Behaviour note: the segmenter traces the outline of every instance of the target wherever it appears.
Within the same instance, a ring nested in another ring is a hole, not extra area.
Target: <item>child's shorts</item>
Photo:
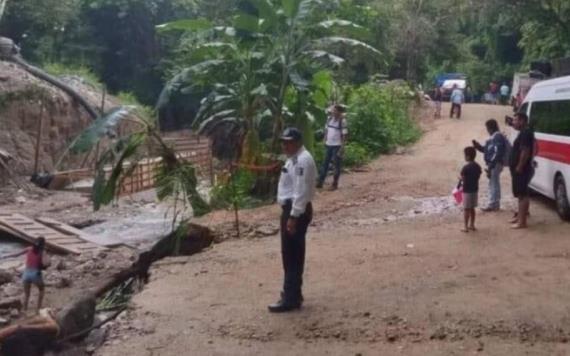
[[[26,270],[25,268],[22,278],[23,282],[26,283],[37,285],[43,285],[43,280],[41,271],[36,269],[27,268]]]
[[[463,193],[463,205],[464,209],[475,209],[478,205],[478,193]]]

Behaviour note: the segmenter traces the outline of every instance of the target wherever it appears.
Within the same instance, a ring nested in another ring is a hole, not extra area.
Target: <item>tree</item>
[[[337,19],[322,19],[323,13],[318,11],[324,3],[312,0],[284,0],[280,2],[264,0],[241,1],[240,10],[233,20],[233,26],[217,27],[205,20],[184,20],[165,24],[159,27],[163,31],[181,30],[194,32],[200,38],[216,38],[218,42],[201,43],[196,49],[207,47],[206,60],[184,70],[166,87],[161,104],[167,103],[174,88],[191,88],[190,83],[183,84],[191,79],[195,81],[196,67],[211,80],[213,92],[206,98],[197,118],[198,123],[206,120],[202,127],[207,133],[214,134],[217,127],[224,127],[231,119],[227,116],[238,114],[237,120],[245,123],[243,134],[246,138],[242,157],[247,162],[255,162],[260,153],[250,154],[264,137],[258,137],[253,119],[268,117],[273,121],[269,135],[272,152],[276,151],[279,136],[286,122],[295,122],[306,129],[306,136],[311,137],[311,120],[316,116],[312,112],[323,111],[311,102],[311,93],[314,74],[329,66],[340,66],[345,60],[327,50],[344,46],[362,48],[376,56],[383,56],[380,52],[364,42],[348,37],[332,36],[335,30],[342,29],[348,33],[365,32],[363,28],[349,21]],[[287,100],[296,104],[297,112],[291,112]],[[218,95],[221,89],[225,90],[225,95]],[[227,107],[232,102],[232,108]]]

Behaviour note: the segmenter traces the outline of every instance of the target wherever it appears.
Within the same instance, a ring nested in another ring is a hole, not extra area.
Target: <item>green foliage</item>
[[[39,101],[43,100],[47,98],[51,95],[49,91],[43,87],[31,84],[18,91],[8,91],[4,93],[0,94],[0,111],[4,110],[10,104],[14,102],[25,101],[30,102],[35,101]]]
[[[324,3],[311,0],[284,0],[280,2],[257,0],[244,3],[233,19],[224,26],[204,30],[208,22],[201,20],[178,21],[158,26],[161,31],[185,30],[185,34],[181,43],[190,60],[167,85],[161,95],[158,108],[169,105],[175,95],[209,91],[196,114],[195,126],[200,125],[200,131],[213,139],[215,147],[219,140],[227,140],[228,136],[240,137],[239,147],[227,146],[232,152],[238,152],[242,161],[246,163],[257,163],[262,155],[260,149],[265,140],[271,141],[270,149],[274,154],[278,149],[278,137],[284,125],[294,125],[304,130],[308,149],[312,147],[312,133],[314,120],[321,114],[332,79],[322,70],[342,63],[343,59],[331,52],[339,48],[357,48],[377,59],[383,55],[370,45],[354,38],[338,36],[335,31],[365,34],[366,30],[350,21],[335,19],[325,20],[321,12]],[[266,120],[271,120],[272,132],[263,132]]]
[[[90,85],[98,89],[102,87],[101,79],[87,66],[73,65],[66,65],[62,63],[53,62],[43,63],[42,69],[48,73],[56,77],[73,76],[80,78]]]
[[[413,98],[409,90],[406,86],[394,84],[384,85],[368,84],[351,91],[348,102],[349,108],[349,115],[350,141],[356,143],[372,155],[389,152],[399,145],[404,145],[412,143],[419,138],[421,132],[415,123],[408,115],[408,110]]]
[[[95,120],[87,129],[83,131],[70,147],[70,152],[75,154],[88,152],[104,137],[108,137],[113,138],[117,135],[115,130],[122,120],[128,117],[131,112],[136,108],[132,106],[125,106],[123,107],[118,107],[111,110],[109,112]]]
[[[364,146],[356,142],[351,142],[346,145],[344,149],[343,164],[348,167],[362,166],[369,162],[371,158],[370,154]]]
[[[134,294],[134,285],[135,279],[131,278],[120,285],[106,293],[97,304],[96,309],[97,312],[102,312],[115,310],[122,309],[126,308],[131,298]]]
[[[0,0],[0,20],[1,20],[4,13],[5,8],[7,1],[8,0]]]
[[[259,202],[250,196],[256,181],[256,176],[251,172],[244,170],[237,170],[236,172],[229,176],[227,181],[221,182],[214,186],[211,192],[211,196],[210,205],[216,209],[225,209],[237,207],[240,209],[253,207],[259,204]]]
[[[140,116],[148,122],[154,122],[155,115],[155,111],[152,107],[142,104],[134,94],[130,92],[124,92],[122,91],[115,95],[119,100],[122,105],[126,106],[133,107],[136,115]]]
[[[201,196],[197,190],[198,182],[194,165],[189,162],[172,160],[169,156],[171,152],[167,152],[162,158],[163,162],[157,173],[157,180],[156,187],[158,200],[162,200],[172,199],[178,212],[183,213],[189,205],[192,207],[194,216],[202,216],[209,212],[210,208]],[[173,218],[174,223],[178,218],[178,214],[176,211]],[[182,204],[181,209],[177,209],[177,204]]]
[[[139,148],[144,142],[146,138],[145,133],[134,133],[118,140],[112,147],[103,154],[97,165],[95,181],[93,187],[92,199],[95,212],[103,206],[110,204],[117,196],[119,188],[125,177],[127,177],[133,172],[137,165],[136,155]],[[107,177],[107,166],[112,164],[111,173]]]

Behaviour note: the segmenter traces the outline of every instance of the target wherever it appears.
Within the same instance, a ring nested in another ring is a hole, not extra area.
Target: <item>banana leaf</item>
[[[189,204],[192,208],[194,216],[201,216],[206,214],[211,210],[209,206],[200,195],[197,190],[198,182],[196,175],[196,171],[193,165],[189,162],[177,160],[175,165],[171,167],[166,164],[161,165],[157,177],[157,182],[156,189],[158,199],[161,201],[172,197],[175,201],[182,200],[184,205]]]
[[[355,39],[343,37],[333,36],[325,37],[315,40],[314,43],[317,48],[325,48],[333,46],[340,46],[360,48],[364,49],[369,52],[377,56],[376,59],[381,59],[385,62],[384,55],[380,51],[364,42]]]
[[[71,153],[77,154],[89,152],[94,145],[101,139],[104,137],[113,137],[117,135],[114,130],[121,121],[129,116],[130,113],[137,108],[134,106],[121,106],[113,109],[105,115],[98,118],[74,141],[69,149]]]
[[[0,19],[1,21],[4,12],[7,1],[8,0],[0,0]]]
[[[157,31],[160,33],[175,31],[195,31],[206,30],[212,28],[213,26],[209,20],[203,19],[186,19],[170,22],[156,26]]]
[[[147,139],[147,134],[144,132],[139,132],[126,137],[120,140],[111,148],[103,154],[97,165],[97,170],[93,190],[93,194],[92,198],[95,211],[98,211],[102,206],[107,205],[115,199],[119,188],[122,182],[123,178],[129,176],[136,167],[135,155],[140,147]],[[105,169],[115,156],[115,152],[119,152],[118,158],[114,163],[112,167],[111,174],[107,180]],[[125,172],[125,163],[130,160],[128,169]]]
[[[317,27],[328,31],[332,31],[341,30],[344,34],[348,33],[349,35],[357,37],[363,39],[370,39],[370,32],[365,28],[353,22],[345,20],[339,19],[334,19],[332,20],[323,21],[317,24]]]

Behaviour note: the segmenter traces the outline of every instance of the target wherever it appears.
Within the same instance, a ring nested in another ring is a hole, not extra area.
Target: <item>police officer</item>
[[[302,282],[305,259],[305,246],[307,229],[312,219],[313,210],[311,202],[314,197],[316,188],[315,183],[317,176],[317,169],[313,158],[303,145],[301,132],[295,128],[288,128],[283,133],[281,138],[282,150],[288,158],[282,170],[278,187],[278,203],[282,206],[281,223],[281,241],[282,259],[284,271],[284,285],[280,300],[276,303],[268,306],[270,312],[276,313],[289,311],[300,308],[303,302],[302,289]]]

